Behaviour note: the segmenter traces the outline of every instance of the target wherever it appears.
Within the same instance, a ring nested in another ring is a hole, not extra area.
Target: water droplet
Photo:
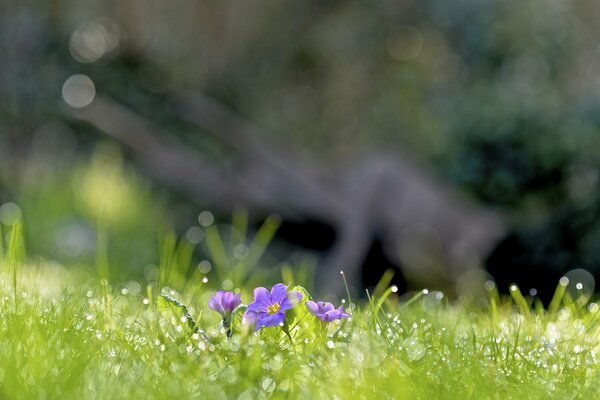
[[[576,289],[578,290],[582,290],[583,288],[583,284],[581,283],[577,283],[576,285]]]
[[[343,275],[344,275],[344,271],[342,270],[340,270],[340,274]]]
[[[123,288],[121,291],[122,296],[123,295],[127,295],[128,294],[128,290],[127,288]]]
[[[429,292],[429,290],[427,289],[423,289],[422,292],[424,295],[428,294]]]
[[[426,353],[426,349],[424,346],[414,339],[409,337],[403,342],[408,358],[412,361],[417,361],[424,357]]]
[[[393,293],[397,293],[398,291],[398,287],[396,285],[392,285],[394,286],[391,286],[391,292]]]
[[[203,283],[208,283],[208,278],[207,277],[203,277],[202,280]]]
[[[275,390],[276,384],[274,380],[271,378],[268,377],[264,378],[261,384],[261,387],[267,392],[272,392]]]
[[[344,300],[343,298],[341,301],[342,304],[345,304],[346,302],[345,298]]]
[[[142,302],[143,302],[144,305],[148,305],[149,303],[149,299],[145,298],[144,298]]]
[[[566,287],[569,283],[569,279],[568,278],[563,276],[564,277],[561,277],[559,281],[559,285],[564,286],[562,287]]]
[[[331,340],[327,341],[327,344],[326,344],[328,348],[333,349],[335,347],[335,343]]]
[[[535,297],[537,294],[537,289],[533,288],[531,288],[529,292],[530,296]]]

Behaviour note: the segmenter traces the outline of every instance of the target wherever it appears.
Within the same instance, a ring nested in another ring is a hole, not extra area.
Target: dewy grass
[[[179,290],[164,288],[162,295],[154,282],[129,282],[107,286],[109,307],[104,305],[104,288],[95,277],[94,270],[68,269],[51,263],[18,261],[18,284],[15,291],[8,256],[0,260],[0,398],[13,399],[126,399],[206,398],[210,399],[319,398],[358,399],[383,398],[415,399],[491,398],[496,399],[597,398],[600,376],[599,306],[593,302],[583,303],[562,286],[550,312],[530,306],[532,299],[515,292],[512,297],[501,298],[490,284],[486,296],[450,302],[438,291],[421,292],[403,301],[388,289],[375,291],[369,304],[358,302],[350,309],[351,318],[338,319],[326,324],[302,305],[311,295],[301,287],[289,289],[301,293],[302,303],[285,310],[286,327],[266,326],[258,330],[241,323],[246,304],[257,302],[251,287],[241,287],[241,301],[217,298],[208,306],[216,290],[195,277]],[[283,304],[283,300],[265,299],[268,313],[273,304]],[[225,313],[231,325],[222,324]],[[12,298],[19,298],[18,308]]]

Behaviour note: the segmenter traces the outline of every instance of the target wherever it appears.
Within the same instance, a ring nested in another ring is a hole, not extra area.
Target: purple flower
[[[351,317],[350,315],[344,312],[342,305],[337,309],[335,309],[332,303],[320,301],[316,302],[312,301],[307,301],[306,305],[310,313],[325,322],[330,322],[334,320]]]
[[[265,327],[279,326],[285,321],[285,311],[294,307],[302,298],[302,293],[294,291],[287,293],[287,286],[281,283],[273,286],[270,293],[265,287],[259,287],[254,290],[254,301],[248,305],[247,310],[244,314],[243,319],[244,323],[250,323],[255,324],[255,330]]]
[[[224,318],[229,317],[235,308],[241,303],[240,294],[235,294],[232,292],[221,291],[216,292],[213,296],[208,302],[209,307],[213,310],[219,313]]]

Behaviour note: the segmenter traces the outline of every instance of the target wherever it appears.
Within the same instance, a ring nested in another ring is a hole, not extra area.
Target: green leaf
[[[241,304],[233,310],[231,317],[231,331],[233,335],[233,333],[241,331],[242,321],[243,315],[247,308],[247,306],[242,304]]]
[[[306,304],[307,301],[312,300],[312,298],[308,291],[303,286],[297,285],[290,290],[300,292],[302,295],[302,300],[293,308],[287,312],[285,324],[288,329],[287,333],[291,333],[296,327],[299,330],[304,330],[309,331],[315,329],[315,318],[308,311]]]
[[[187,322],[188,326],[193,333],[197,333],[201,334],[206,338],[205,333],[199,329],[195,321],[189,312],[187,306],[170,296],[165,294],[161,294],[157,299],[157,303],[158,307],[166,310],[168,309],[176,315],[178,319],[185,317]]]

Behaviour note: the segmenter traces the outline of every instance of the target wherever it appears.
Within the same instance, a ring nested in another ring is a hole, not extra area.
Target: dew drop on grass
[[[583,284],[581,283],[577,283],[576,285],[576,289],[578,290],[582,290],[583,288]]]
[[[421,359],[425,356],[426,352],[426,348],[421,344],[413,338],[410,337],[406,339],[403,342],[406,353],[408,357],[411,361],[417,361]]]
[[[398,291],[398,287],[396,285],[392,285],[394,286],[391,286],[391,292],[393,293],[397,293]]]
[[[149,303],[149,299],[145,298],[144,298],[142,302],[144,305],[148,305]]]
[[[327,344],[326,344],[328,348],[333,349],[335,347],[335,343],[331,340],[327,341]]]
[[[204,283],[208,283],[208,278],[207,277],[203,277],[202,282]]]
[[[276,385],[275,381],[271,378],[267,377],[265,377],[261,383],[261,385],[262,389],[269,393],[274,391],[276,386]]]

